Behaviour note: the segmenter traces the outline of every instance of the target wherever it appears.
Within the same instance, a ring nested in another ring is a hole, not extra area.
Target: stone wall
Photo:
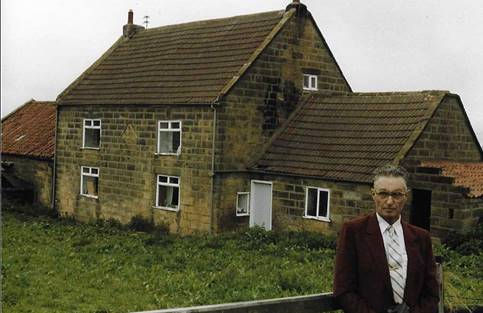
[[[436,168],[417,168],[414,173],[410,174],[409,188],[414,189],[422,189],[431,190],[431,205],[430,230],[432,235],[441,238],[445,236],[451,231],[456,231],[462,233],[466,232],[473,226],[483,217],[483,198],[471,198],[467,197],[468,189],[454,185],[453,178],[442,176],[440,170]],[[411,197],[407,202],[411,204]]]
[[[51,160],[34,159],[21,156],[9,155],[2,154],[2,162],[13,162],[14,164],[11,172],[21,179],[32,184],[34,191],[34,202],[49,208],[52,206],[52,185],[53,161]]]
[[[470,161],[474,162],[483,161],[477,141],[472,135],[469,127],[469,123],[465,117],[464,112],[458,98],[454,96],[446,96],[430,121],[402,163],[407,168],[411,175],[410,180],[411,188],[428,189],[432,190],[431,217],[431,234],[440,237],[445,236],[451,229],[463,233],[476,223],[483,210],[483,199],[469,199],[466,195],[466,190],[452,185],[453,179],[441,176],[437,169],[423,169],[417,168],[421,161],[442,160],[447,160],[465,162]]]
[[[216,166],[217,174],[215,194],[215,223],[218,231],[248,225],[248,217],[235,217],[235,204],[237,192],[250,190],[250,182],[246,174],[230,174],[225,172],[243,170],[260,155],[264,146],[272,136],[285,122],[294,110],[303,92],[303,72],[318,73],[318,91],[337,92],[351,91],[330,53],[323,39],[318,32],[311,18],[307,17],[299,18],[293,17],[278,34],[224,98],[218,110],[217,137],[217,151]]]
[[[211,219],[211,168],[213,113],[211,107],[179,106],[111,106],[98,105],[94,106],[59,106],[59,123],[57,141],[57,177],[56,200],[59,211],[66,215],[72,215],[81,220],[102,219],[115,218],[126,224],[134,216],[139,214],[158,223],[168,224],[171,231],[185,233],[200,231],[210,231]],[[182,120],[182,147],[180,155],[157,155],[157,124],[158,120]],[[154,208],[156,196],[156,178],[158,174],[180,177],[180,208],[177,212]],[[99,181],[98,200],[80,195],[80,166],[99,167]],[[83,122],[85,118],[102,120],[102,128],[100,150],[82,149]]]
[[[220,190],[216,190],[218,207],[217,216],[220,227],[217,231],[225,231],[249,226],[249,216],[236,216],[235,207],[237,192],[249,192],[251,179],[273,182],[272,205],[272,229],[277,230],[306,230],[336,235],[345,221],[374,212],[374,205],[369,184],[328,181],[314,179],[256,174],[226,173],[219,176],[219,185]],[[452,185],[453,179],[441,176],[437,169],[420,168],[417,172],[410,175],[409,187],[413,189],[428,189],[432,191],[431,216],[430,220],[432,236],[441,238],[447,235],[449,231],[466,232],[483,217],[483,198],[467,198],[467,189]],[[330,190],[330,222],[305,217],[306,193],[306,187],[326,188]],[[412,206],[412,195],[410,194],[405,208],[402,213],[403,220],[409,223]]]
[[[370,193],[370,185],[361,184],[325,181],[314,179],[297,178],[295,177],[254,174],[250,177],[245,174],[223,174],[220,185],[223,192],[219,202],[219,220],[223,221],[221,230],[227,230],[242,227],[249,227],[249,217],[236,217],[235,206],[237,192],[250,191],[250,179],[273,182],[272,205],[272,225],[274,230],[304,230],[334,234],[338,232],[343,222],[359,216],[373,212],[373,203]],[[330,222],[305,217],[306,187],[326,188],[330,190]]]
[[[462,107],[456,97],[446,96],[442,102],[420,137],[409,152],[404,161],[409,166],[416,164],[423,160],[441,160],[464,161],[481,161],[483,157],[480,153],[477,141],[472,135],[469,128],[469,121],[466,120]]]
[[[296,107],[300,97],[303,93],[303,73],[308,71],[319,74],[318,85],[319,91],[335,92],[350,91],[349,87],[310,17],[298,18],[294,16],[289,21],[262,53],[242,76],[222,101],[219,112],[218,133],[219,139],[217,149],[217,170],[224,170],[242,169],[259,155],[263,146],[287,119]]]

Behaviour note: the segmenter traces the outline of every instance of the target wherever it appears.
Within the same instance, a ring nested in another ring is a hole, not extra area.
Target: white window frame
[[[161,155],[179,155],[181,154],[182,142],[182,121],[180,120],[160,120],[158,121],[157,134],[157,147],[156,154]],[[180,142],[176,152],[160,152],[160,133],[162,132],[179,132]],[[179,123],[179,129],[177,128],[172,128],[172,123]],[[168,128],[161,128],[161,123],[168,123]]]
[[[156,177],[156,190],[155,203],[154,208],[166,210],[171,211],[179,211],[180,207],[181,194],[180,181],[180,177],[176,176],[172,176],[159,174]],[[161,206],[158,205],[159,201],[159,187],[161,186],[176,187],[178,188],[178,204],[176,208]],[[167,178],[167,182],[160,182],[160,177],[164,177]],[[178,180],[178,184],[170,182],[173,178]]]
[[[98,190],[99,188],[99,175],[100,171],[99,168],[95,167],[81,166],[80,189],[80,195],[91,198],[98,199],[98,193],[97,195],[85,194],[83,192],[83,186],[84,176],[92,177],[96,177],[97,179],[97,184]],[[84,168],[88,170],[88,173],[84,172]],[[93,169],[97,171],[97,174],[93,173]],[[99,190],[98,191],[99,194]]]
[[[99,150],[101,145],[101,141],[102,125],[101,119],[83,119],[83,133],[82,148],[85,149],[90,149]],[[86,129],[99,129],[99,146],[97,147],[90,147],[86,146]],[[94,122],[99,122],[99,126],[94,126]],[[86,125],[86,121],[91,123],[91,125]]]
[[[305,207],[304,218],[310,219],[314,219],[327,222],[330,222],[330,189],[323,188],[310,186],[306,187],[305,203]],[[316,211],[316,216],[308,215],[308,203],[309,189],[315,189],[317,190]],[[319,210],[320,204],[319,206],[320,196],[320,191],[327,192],[327,215],[325,216],[319,216]]]
[[[249,216],[250,214],[250,192],[237,192],[236,203],[235,202],[236,212],[236,216]],[[247,208],[246,213],[238,213],[241,211],[239,205],[239,199],[241,195],[247,195]]]
[[[303,90],[316,91],[318,90],[318,76],[313,74],[303,74]],[[306,76],[308,79],[308,86],[305,85],[305,80]],[[315,81],[312,80],[314,79]]]

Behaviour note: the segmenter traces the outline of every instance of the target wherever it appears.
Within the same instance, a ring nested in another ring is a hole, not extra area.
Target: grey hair
[[[385,165],[375,169],[373,172],[374,177],[373,178],[373,186],[377,179],[381,177],[402,177],[407,185],[409,175],[407,171],[404,167],[391,164],[387,164]]]

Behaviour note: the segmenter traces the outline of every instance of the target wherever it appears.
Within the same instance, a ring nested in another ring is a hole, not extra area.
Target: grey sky
[[[483,138],[483,6],[479,0],[339,0],[335,1],[315,0],[302,0],[311,12],[346,77],[354,91],[393,91],[438,89],[460,94],[473,127],[481,143]],[[39,100],[52,100],[115,42],[122,32],[122,26],[126,23],[128,10],[133,8],[135,24],[141,24],[145,15],[150,15],[150,27],[273,10],[282,10],[291,0],[214,0],[208,1],[178,0],[174,1],[160,0],[89,0],[79,1],[57,0],[1,0],[1,7],[1,70],[2,86],[1,103],[3,116],[32,98]]]

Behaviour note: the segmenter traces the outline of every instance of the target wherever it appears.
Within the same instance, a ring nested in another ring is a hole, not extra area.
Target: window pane
[[[158,185],[158,201],[157,206],[161,207],[174,208],[174,209],[178,208],[178,204],[179,188],[177,187],[166,186]]]
[[[170,183],[174,184],[178,184],[178,178],[174,177],[170,177],[169,180]]]
[[[180,133],[181,132],[173,132],[172,135],[172,150],[170,150],[174,153],[177,153],[181,142]]]
[[[92,126],[92,120],[86,120],[84,121],[85,125],[86,126]]]
[[[100,129],[85,129],[85,147],[94,148],[98,148],[100,144]]]
[[[316,80],[316,76],[311,76],[311,83],[310,87],[314,89],[318,86],[315,85],[317,85]]]
[[[159,132],[159,153],[171,153],[172,151],[172,132]]]
[[[94,120],[93,123],[94,126],[100,126],[100,120]]]
[[[169,123],[167,122],[160,122],[159,125],[160,129],[168,129],[169,127]]]
[[[249,207],[248,200],[248,194],[238,194],[237,203],[237,213],[240,214],[244,214],[248,213],[248,205]]]
[[[180,129],[180,122],[172,122],[171,124],[171,128],[174,129]]]
[[[83,175],[83,177],[82,182],[83,180],[82,192],[83,194],[88,195],[97,196],[98,194],[98,179],[97,177],[87,176]]]
[[[328,192],[326,191],[321,191],[323,190],[319,191],[319,217],[329,217],[327,216],[328,210],[327,211],[328,206]]]
[[[83,167],[83,173],[90,173],[90,168],[87,167]]]
[[[309,88],[309,77],[308,75],[304,75],[304,79],[303,86],[305,88]]]
[[[96,168],[91,168],[91,173],[94,174],[98,174],[98,169]]]
[[[316,216],[316,211],[317,193],[317,189],[311,188],[308,189],[307,198],[307,216]]]
[[[164,183],[162,182],[167,183],[168,179],[168,177],[164,176],[159,176],[158,179],[159,182]]]

